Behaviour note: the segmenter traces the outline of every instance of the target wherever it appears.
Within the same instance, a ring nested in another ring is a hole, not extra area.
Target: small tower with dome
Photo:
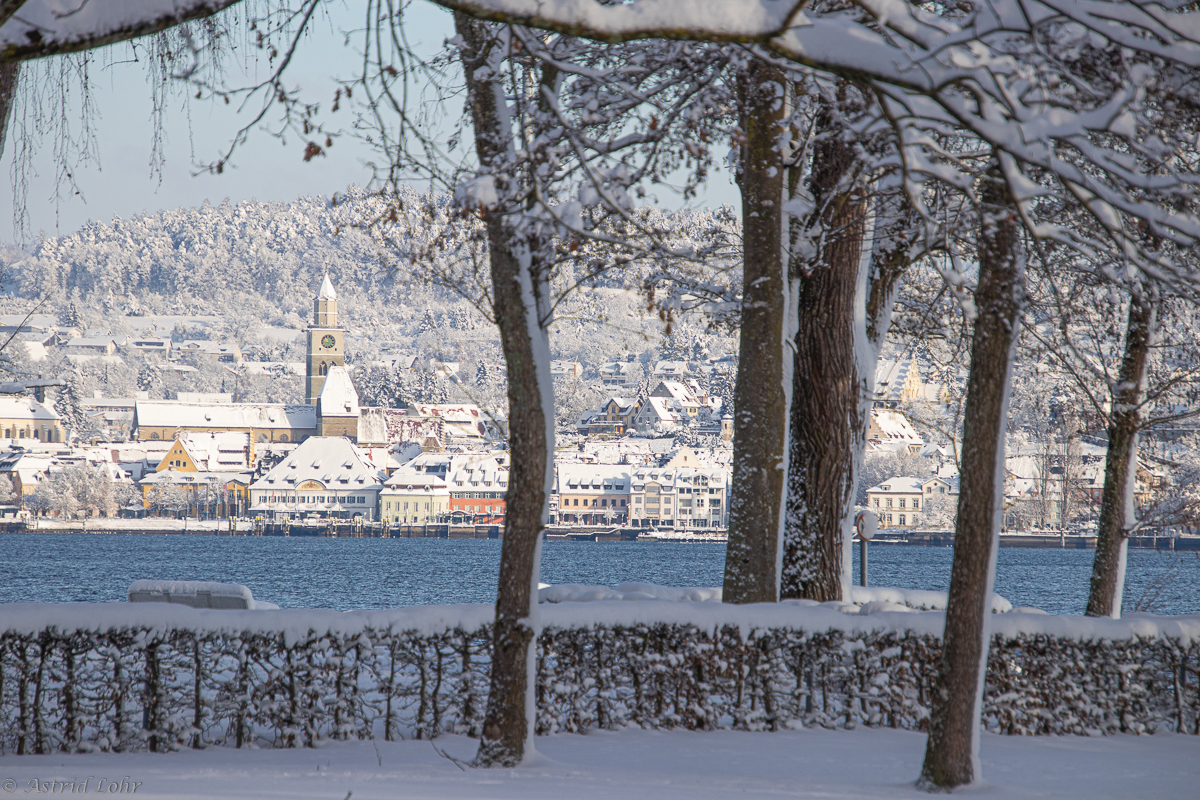
[[[312,405],[316,404],[330,369],[335,366],[344,367],[344,357],[345,331],[338,327],[337,295],[330,278],[326,272],[314,302],[313,320],[307,331],[306,388],[306,403]]]

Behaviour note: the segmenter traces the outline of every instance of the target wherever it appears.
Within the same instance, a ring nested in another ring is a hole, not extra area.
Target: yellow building
[[[253,441],[249,434],[229,433],[191,434],[184,432],[179,434],[168,451],[160,461],[155,471],[138,482],[143,494],[143,507],[152,508],[171,490],[182,490],[187,500],[187,509],[173,507],[169,510],[225,516],[237,515],[248,506],[250,474],[250,465],[253,459]]]
[[[32,439],[45,442],[63,442],[66,438],[66,432],[62,425],[59,415],[30,396],[16,395],[0,395],[0,431],[5,439]]]

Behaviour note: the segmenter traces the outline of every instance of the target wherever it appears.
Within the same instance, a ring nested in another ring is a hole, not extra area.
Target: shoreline
[[[253,520],[154,520],[102,520],[74,523],[38,520],[32,524],[17,522],[0,522],[0,534],[71,534],[171,536],[381,538],[495,539],[500,538],[499,526],[404,526],[373,523],[357,526],[346,524],[256,526]],[[546,528],[546,541],[603,542],[621,541],[649,543],[725,544],[725,536],[708,532],[681,532],[663,535],[637,529],[612,528],[592,529]],[[1004,533],[999,534],[999,548],[1095,550],[1095,536],[1057,533]],[[1200,552],[1200,536],[1159,537],[1154,535],[1129,537],[1129,548],[1177,552]],[[884,535],[872,540],[872,545],[927,547],[952,547],[952,532],[917,532],[904,537]]]

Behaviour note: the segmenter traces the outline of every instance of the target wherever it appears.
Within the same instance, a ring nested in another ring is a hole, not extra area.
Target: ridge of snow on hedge
[[[717,588],[674,588],[645,583],[626,583],[614,588],[573,584],[546,586],[539,590],[544,628],[585,628],[661,624],[694,626],[705,630],[734,625],[746,632],[757,629],[783,629],[795,631],[896,632],[940,637],[944,622],[943,612],[919,608],[945,608],[945,593],[886,588],[855,588],[850,603],[818,603],[802,600],[740,606],[722,604]],[[73,603],[55,604],[29,603],[0,605],[0,634],[32,635],[44,630],[102,632],[136,627],[152,635],[184,630],[211,633],[282,634],[290,638],[331,635],[353,636],[368,630],[406,632],[421,636],[438,635],[453,631],[479,631],[490,624],[494,614],[492,605],[466,604],[341,612],[322,609],[295,609],[243,611],[194,609],[168,604]],[[993,596],[992,633],[1006,636],[1043,635],[1080,641],[1168,638],[1186,646],[1200,641],[1200,614],[1173,617],[1150,614],[1129,614],[1120,619],[1049,615],[1034,609],[1013,609],[1007,599]]]

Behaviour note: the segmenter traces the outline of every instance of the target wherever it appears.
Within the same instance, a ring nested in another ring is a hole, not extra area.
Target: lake
[[[204,580],[247,584],[257,597],[286,607],[385,608],[409,605],[494,601],[501,542],[493,540],[358,539],[61,534],[1,534],[4,559],[0,567],[0,602],[124,602],[128,585],[135,579]],[[725,546],[719,543],[573,542],[553,541],[544,544],[541,580],[548,583],[581,583],[613,586],[629,580],[676,586],[715,586],[721,584]],[[1081,614],[1085,605],[1093,551],[1007,548],[999,551],[995,590],[1017,606],[1033,606],[1051,613]],[[1146,608],[1163,614],[1200,612],[1200,554],[1130,550],[1125,609]],[[870,550],[869,578],[872,585],[944,591],[948,587],[952,549],[876,544]]]

